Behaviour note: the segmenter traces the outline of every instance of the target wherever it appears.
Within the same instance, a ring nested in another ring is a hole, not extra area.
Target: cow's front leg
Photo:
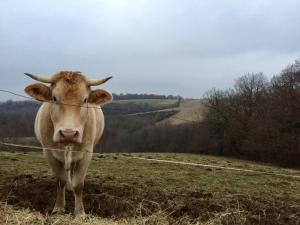
[[[54,208],[53,207],[52,213],[60,213],[64,212],[65,208],[65,203],[66,205],[65,198],[65,189],[67,178],[67,174],[64,168],[64,164],[60,161],[55,158],[52,154],[51,151],[45,150],[44,149],[44,153],[57,179],[56,187],[57,191],[57,196]]]
[[[89,156],[85,157],[79,161],[78,161],[73,164],[72,171],[72,186],[74,194],[75,200],[75,204],[74,213],[76,217],[80,217],[85,216],[85,212],[83,202],[83,193],[84,181],[86,174],[87,169],[91,159],[91,155],[89,153]]]
[[[57,181],[57,196],[55,205],[53,209],[52,213],[63,213],[65,209],[65,189],[66,181],[58,178]]]
[[[79,217],[85,216],[85,212],[83,202],[83,192],[84,182],[79,182],[74,188],[75,204],[74,213],[76,217],[81,216]]]

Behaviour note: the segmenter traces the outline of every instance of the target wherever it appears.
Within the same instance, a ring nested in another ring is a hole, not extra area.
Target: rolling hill
[[[197,99],[189,99],[185,100],[183,99],[179,101],[172,99],[138,99],[134,100],[118,100],[113,102],[116,104],[135,104],[133,105],[145,104],[150,106],[154,108],[154,110],[139,112],[134,113],[130,113],[130,115],[135,116],[139,116],[152,114],[156,114],[170,112],[177,112],[171,115],[164,119],[158,122],[158,124],[166,123],[167,122],[173,125],[181,124],[191,122],[198,122],[202,121],[205,111],[205,107],[203,104],[203,100]]]

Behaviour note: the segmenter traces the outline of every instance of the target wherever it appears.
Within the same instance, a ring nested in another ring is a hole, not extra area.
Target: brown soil
[[[115,185],[110,182],[111,178],[106,176],[106,178],[95,180],[87,180],[84,191],[84,203],[87,212],[102,217],[109,217],[120,218],[151,215],[159,211],[167,212],[168,216],[168,221],[171,223],[182,217],[189,217],[192,221],[196,219],[202,221],[206,221],[218,215],[222,215],[221,218],[222,224],[264,224],[268,225],[273,224],[289,224],[293,225],[300,224],[300,199],[289,196],[260,196],[259,194],[250,196],[229,191],[226,193],[212,193],[202,190],[190,191],[178,189],[167,190],[163,188],[153,187],[149,185],[129,185],[123,184]],[[31,175],[21,175],[2,178],[0,182],[0,201],[4,201],[11,205],[22,208],[28,208],[45,214],[51,212],[55,199],[55,182],[47,177],[35,177]],[[67,192],[67,212],[71,213],[73,210],[74,200],[71,192]]]

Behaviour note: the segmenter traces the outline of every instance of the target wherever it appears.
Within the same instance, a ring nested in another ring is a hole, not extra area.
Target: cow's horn
[[[106,82],[112,78],[112,76],[108,77],[104,79],[99,79],[89,80],[88,82],[88,86],[96,86],[102,84]]]
[[[45,83],[52,83],[52,81],[50,77],[42,76],[38,76],[27,73],[23,73],[26,75],[35,80]]]

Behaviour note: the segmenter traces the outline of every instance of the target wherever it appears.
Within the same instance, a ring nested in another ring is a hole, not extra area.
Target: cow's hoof
[[[83,211],[79,212],[74,212],[76,220],[77,219],[82,219],[86,218],[86,213]]]
[[[52,209],[52,214],[63,214],[65,211],[65,209],[61,207],[54,207],[53,211]]]

